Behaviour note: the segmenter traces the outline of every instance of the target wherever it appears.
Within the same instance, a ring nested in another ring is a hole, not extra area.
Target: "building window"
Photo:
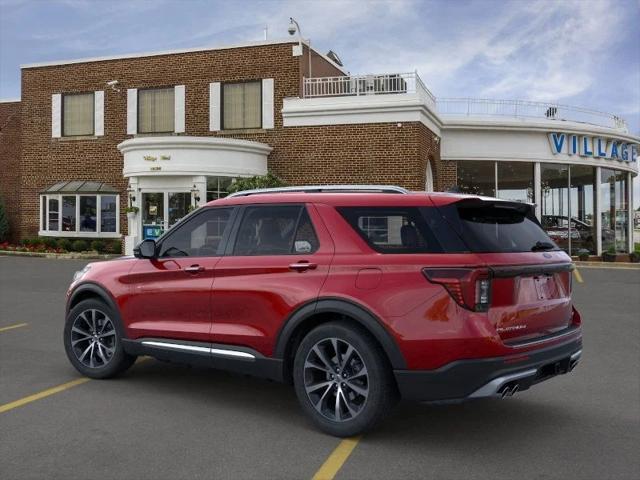
[[[150,89],[138,90],[138,117],[137,121],[138,129],[138,133],[164,133],[173,132],[175,128],[175,90],[172,86],[171,88]]]
[[[595,215],[596,193],[595,184],[596,170],[594,167],[583,165],[570,165],[570,196],[571,228],[577,232],[577,236],[571,235],[572,254],[576,254],[581,250],[587,250],[591,254],[596,254],[596,236]]]
[[[206,200],[207,202],[221,198],[226,197],[229,193],[229,188],[235,179],[231,177],[222,177],[214,176],[212,177],[207,177],[207,187]]]
[[[94,107],[95,109],[94,92],[87,93],[63,94],[62,124],[62,136],[89,136],[94,135]]]
[[[119,236],[119,196],[112,194],[71,194],[67,193],[61,194],[48,193],[41,196],[41,235],[68,237],[98,237],[102,236],[111,237]]]
[[[509,162],[501,161],[497,163],[497,198],[513,201],[534,203],[534,164],[529,162]]]
[[[233,83],[223,84],[222,97],[223,95],[222,110],[222,129],[242,129],[261,128],[262,124],[262,84],[259,80],[253,82]]]
[[[541,224],[549,236],[561,248],[570,253],[570,237],[572,234],[569,227],[569,165],[549,164],[542,163],[540,167],[541,173]]]
[[[602,247],[602,252],[612,251],[623,253],[628,251],[628,201],[629,195],[628,176],[626,172],[602,168],[601,173],[600,197],[602,202],[601,213]]]
[[[457,164],[457,188],[460,193],[471,194],[495,197],[496,171],[495,161],[459,161]]]

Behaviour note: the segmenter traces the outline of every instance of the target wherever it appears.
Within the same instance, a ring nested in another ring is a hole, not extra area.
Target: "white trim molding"
[[[127,140],[119,144],[118,148],[124,157],[123,177],[154,176],[182,176],[186,175],[221,176],[242,176],[263,175],[267,173],[267,158],[272,149],[269,145],[257,142],[223,137],[160,136],[140,137]]]
[[[127,89],[127,134],[132,135],[137,134],[137,89],[133,88],[131,89]]]
[[[220,82],[213,82],[209,84],[209,131],[221,131],[221,86]]]
[[[436,112],[431,109],[423,97],[419,94],[407,93],[408,94],[351,96],[333,97],[297,98],[285,98],[282,111],[284,127],[353,124],[384,123],[420,122],[440,137],[442,124]]]
[[[104,91],[94,91],[94,136],[104,136]]]
[[[185,85],[178,85],[174,87],[174,133],[185,133]]]
[[[60,138],[62,135],[62,94],[52,94],[51,112],[52,138]]]
[[[274,78],[267,78],[262,80],[262,129],[274,129]]]

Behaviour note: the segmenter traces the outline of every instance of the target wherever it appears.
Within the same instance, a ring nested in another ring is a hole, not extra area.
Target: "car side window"
[[[188,219],[182,224],[177,225],[161,243],[160,252],[160,257],[202,257],[222,255],[224,249],[223,240],[231,226],[229,221],[233,208],[208,208]]]
[[[258,206],[246,208],[243,218],[238,231],[234,248],[232,254],[238,256],[265,255],[285,255],[311,253],[318,249],[319,243],[305,207],[299,206],[281,205],[283,206]]]

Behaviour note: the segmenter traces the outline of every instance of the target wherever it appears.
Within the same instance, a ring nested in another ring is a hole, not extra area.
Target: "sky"
[[[351,73],[418,72],[426,85],[438,97],[471,97],[552,101],[613,113],[627,120],[631,133],[640,135],[640,0],[310,0],[304,1],[198,0],[0,0],[0,99],[20,97],[20,65],[35,62],[161,50],[223,45],[263,40],[266,26],[269,39],[285,39],[290,15],[297,20],[304,36],[321,52],[335,50]],[[640,182],[636,178],[634,199],[640,204]]]

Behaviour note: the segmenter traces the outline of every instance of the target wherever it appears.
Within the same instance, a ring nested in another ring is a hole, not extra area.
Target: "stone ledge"
[[[24,252],[4,250],[0,250],[0,256],[10,256],[33,257],[56,259],[97,259],[104,260],[117,258],[123,255],[105,254],[101,254],[89,252],[58,253],[34,252]]]

